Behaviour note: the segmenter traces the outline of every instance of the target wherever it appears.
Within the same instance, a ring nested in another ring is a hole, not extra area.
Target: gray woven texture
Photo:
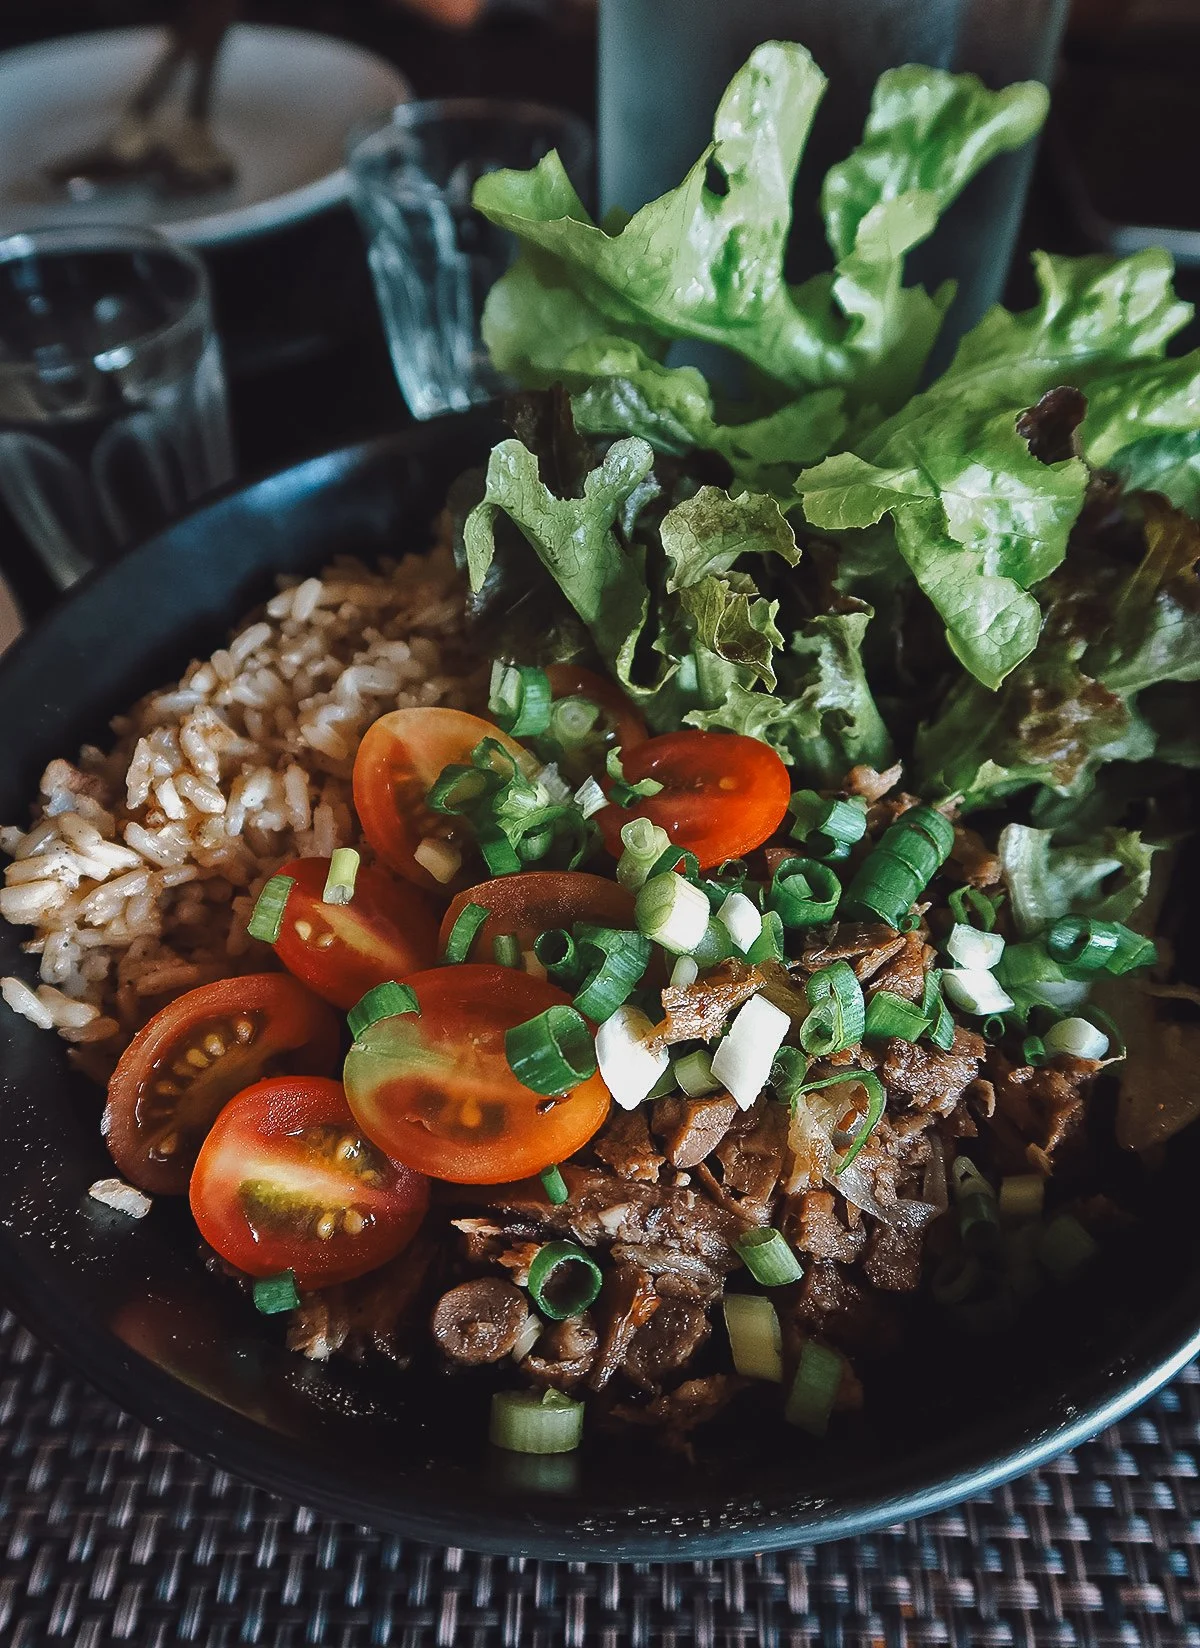
[[[125,1645],[294,1648],[661,1648],[1000,1648],[1029,1644],[1068,1648],[1200,1648],[1200,1364],[1139,1412],[1078,1451],[986,1498],[863,1538],[740,1560],[669,1564],[590,1565],[493,1558],[410,1543],[291,1505],[202,1464],[121,1413],[7,1317],[0,1317],[0,1646],[7,1648],[63,1643],[79,1648]]]

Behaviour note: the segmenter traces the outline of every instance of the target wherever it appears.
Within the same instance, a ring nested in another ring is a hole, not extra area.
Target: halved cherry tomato
[[[188,991],[161,1010],[141,1030],[123,1054],[109,1082],[103,1130],[110,1153],[124,1176],[142,1189],[156,1194],[184,1194],[198,1150],[219,1112],[234,1094],[261,1078],[284,1070],[326,1076],[337,1067],[341,1025],[333,1010],[285,973],[264,973],[222,980]]]
[[[558,764],[565,776],[580,782],[589,774],[602,768],[606,751],[617,746],[626,753],[647,740],[646,726],[628,698],[613,681],[581,666],[569,663],[549,665],[546,670],[553,700],[578,696],[598,705],[602,712],[593,734],[578,751],[578,761],[572,761],[569,751]]]
[[[432,812],[426,805],[427,793],[447,765],[469,762],[472,750],[485,738],[495,739],[530,772],[538,763],[521,746],[488,721],[455,709],[429,707],[393,711],[373,722],[359,745],[353,772],[354,803],[365,835],[378,856],[406,879],[427,890],[448,895],[473,880],[469,868],[442,884],[414,859],[413,852],[423,839],[431,837],[469,846],[469,834],[452,818]]]
[[[457,917],[468,902],[480,905],[492,913],[479,930],[467,959],[491,962],[493,938],[506,933],[515,933],[523,950],[530,949],[536,936],[547,929],[569,928],[577,921],[618,928],[631,928],[634,924],[634,898],[612,879],[582,872],[531,871],[490,879],[457,895],[444,916],[439,937],[439,951],[443,951]]]
[[[571,1156],[598,1130],[609,1109],[609,1093],[598,1073],[559,1098],[546,1098],[523,1085],[509,1068],[505,1053],[505,1032],[569,998],[554,986],[517,970],[491,965],[464,964],[413,974],[405,981],[416,993],[421,1012],[380,1020],[359,1036],[344,1065],[348,1104],[368,1136],[391,1157],[431,1176],[461,1183],[494,1183],[520,1179]]]
[[[612,804],[596,815],[607,846],[616,857],[621,854],[620,830],[630,819],[643,816],[664,829],[675,846],[693,852],[703,870],[748,853],[772,836],[786,814],[791,788],[787,769],[776,752],[759,740],[732,733],[686,730],[654,738],[634,749],[622,763],[626,779],[632,783],[651,777],[664,786],[660,793],[623,808]]]
[[[324,904],[322,898],[330,863],[326,858],[292,859],[278,871],[296,881],[288,896],[275,949],[288,971],[333,1005],[348,1009],[372,986],[434,963],[437,955],[436,913],[432,901],[408,882],[398,882],[378,867],[360,866],[349,905]]]
[[[422,1221],[430,1197],[427,1179],[390,1160],[365,1137],[349,1111],[341,1084],[333,1080],[283,1077],[257,1083],[236,1096],[223,1109],[201,1149],[190,1183],[190,1206],[202,1237],[229,1263],[257,1278],[292,1270],[300,1286],[317,1286],[352,1279],[390,1260],[411,1241]]]

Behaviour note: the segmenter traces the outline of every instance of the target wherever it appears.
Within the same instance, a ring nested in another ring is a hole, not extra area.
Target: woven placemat
[[[0,1315],[0,1644],[10,1648],[63,1643],[78,1648],[265,1645],[274,1648],[594,1648],[1022,1648],[1200,1648],[1200,1364],[1195,1364],[1143,1409],[1093,1442],[988,1497],[859,1539],[738,1560],[666,1564],[592,1565],[495,1558],[417,1544],[296,1507],[203,1464],[121,1413],[6,1315]]]

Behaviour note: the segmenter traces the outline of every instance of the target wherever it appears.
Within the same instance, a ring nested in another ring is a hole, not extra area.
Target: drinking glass
[[[515,248],[512,236],[483,219],[471,206],[472,187],[482,174],[501,168],[528,169],[555,148],[581,197],[587,200],[592,147],[588,127],[567,112],[530,103],[480,99],[455,99],[405,103],[351,140],[348,151],[352,197],[368,242],[368,256],[397,381],[414,418],[423,419],[488,400],[509,386],[492,366],[480,336],[480,320],[487,291],[510,264]]]
[[[0,494],[59,588],[160,527],[234,474],[223,374],[204,267],[192,253],[150,230],[107,226],[74,226],[14,234],[0,241]]]

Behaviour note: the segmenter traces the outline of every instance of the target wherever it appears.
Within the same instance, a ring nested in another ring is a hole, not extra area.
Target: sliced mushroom
[[[500,1278],[487,1278],[462,1284],[450,1290],[438,1301],[431,1318],[431,1330],[442,1351],[452,1360],[469,1365],[493,1363],[511,1353],[528,1313],[526,1301],[516,1286]]]

